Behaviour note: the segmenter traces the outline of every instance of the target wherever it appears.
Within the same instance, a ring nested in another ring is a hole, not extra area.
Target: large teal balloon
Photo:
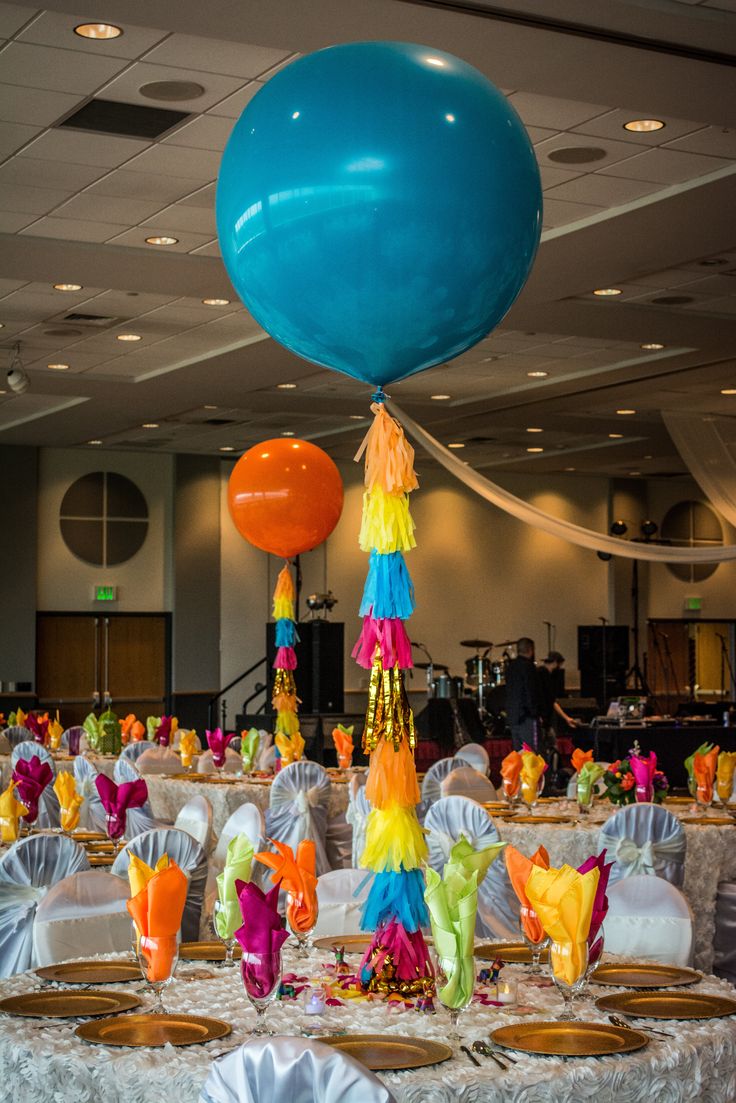
[[[388,384],[456,356],[482,339],[505,315],[528,277],[540,236],[541,193],[538,169],[528,135],[510,103],[479,71],[456,57],[428,47],[405,43],[367,42],[329,48],[299,59],[275,75],[251,101],[236,125],[223,154],[217,189],[217,227],[223,258],[233,284],[251,314],[272,337],[303,358],[373,384]]]

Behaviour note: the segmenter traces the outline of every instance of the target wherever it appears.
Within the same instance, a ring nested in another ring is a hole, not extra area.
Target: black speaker
[[[295,675],[297,695],[301,700],[300,713],[330,714],[344,712],[344,624],[318,619],[298,623],[297,628],[300,640],[295,646],[298,666]],[[275,637],[275,623],[271,622],[266,625],[267,647],[268,701],[271,700],[274,674],[273,663],[276,654]]]
[[[590,626],[578,626],[578,666],[581,677],[581,697],[596,697],[601,708],[605,710],[610,699],[626,693],[626,675],[629,668],[629,625],[594,625]]]

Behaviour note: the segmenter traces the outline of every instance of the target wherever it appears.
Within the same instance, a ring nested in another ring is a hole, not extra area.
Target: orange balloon
[[[256,547],[283,558],[289,558],[317,547],[332,533],[341,515],[343,504],[343,484],[335,462],[320,448],[304,440],[275,438],[253,447],[240,458],[231,473],[228,489],[228,505],[233,522],[242,536]]]

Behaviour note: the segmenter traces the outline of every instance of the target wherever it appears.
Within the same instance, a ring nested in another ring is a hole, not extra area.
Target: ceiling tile
[[[158,201],[163,206],[185,196],[198,186],[195,181],[178,177],[121,169],[106,175],[88,189],[88,193],[130,199]]]
[[[543,191],[556,186],[578,178],[582,174],[549,166],[540,166],[540,172]]]
[[[607,106],[538,95],[526,92],[515,92],[509,97],[509,101],[521,117],[524,123],[533,126],[549,128],[558,131],[565,130],[610,110]]]
[[[661,190],[661,185],[649,182],[627,180],[622,178],[595,174],[588,174],[575,180],[560,185],[546,192],[545,199],[560,199],[583,203],[590,203],[609,208],[618,206],[632,201],[645,195]]]
[[[27,235],[78,241],[103,242],[120,232],[124,227],[116,224],[47,217],[36,222],[24,231]]]
[[[636,275],[635,282],[640,285],[647,285],[659,288],[674,288],[692,282],[696,277],[695,271],[691,269],[671,269],[645,275]],[[703,274],[707,269],[698,269]]]
[[[170,67],[139,62],[128,69],[104,87],[104,98],[123,102],[162,106],[184,111],[202,112],[239,89],[244,79],[203,72],[196,69]],[[143,96],[139,90],[143,85],[162,81],[177,81],[196,82],[205,88],[205,92],[199,96],[190,100],[180,101],[160,101]]]
[[[199,233],[207,234],[207,239],[211,240],[216,234],[216,228],[214,208],[207,208],[181,205],[177,204],[160,211],[154,218],[147,219],[143,224],[148,227],[155,225],[159,229],[163,229],[167,231],[192,231]]]
[[[599,206],[587,204],[561,201],[545,197],[543,208],[543,220],[545,225],[553,227],[562,226],[600,212],[603,208]]]
[[[712,156],[736,159],[736,130],[710,126],[668,143],[667,148],[683,151]]]
[[[233,119],[237,119],[250,101],[264,85],[258,82],[250,82],[238,91],[226,97],[209,109],[208,114],[227,117]]]
[[[603,173],[630,179],[645,180],[667,184],[677,183],[702,176],[729,166],[730,162],[726,160],[660,148],[640,153],[629,159],[602,169]]]
[[[116,167],[147,148],[149,142],[102,134],[93,134],[67,130],[52,130],[43,134],[26,148],[20,156],[53,160],[77,164],[86,164],[106,168]]]
[[[27,22],[37,13],[38,9],[20,6],[8,3],[0,3],[0,36],[8,38],[17,33],[23,25]]]
[[[64,50],[12,41],[2,52],[2,76],[4,82],[29,87],[75,93],[90,94],[121,70],[125,64],[125,60],[91,55],[80,51]]]
[[[41,132],[41,127],[32,126],[9,122],[0,122],[0,158],[7,158]]]
[[[689,133],[704,128],[704,123],[691,120],[683,120],[657,114],[656,117],[665,123],[665,127],[659,130],[639,133],[624,130],[625,123],[635,119],[649,118],[652,113],[648,110],[616,109],[572,128],[573,132],[583,134],[632,142],[640,146],[653,146],[660,145]]]
[[[113,222],[128,226],[136,224],[161,208],[161,202],[156,200],[132,199],[106,196],[86,191],[71,199],[55,212],[55,217]]]
[[[108,243],[118,245],[138,247],[152,251],[186,253],[205,243],[211,238],[211,234],[179,231],[173,236],[178,236],[178,243],[172,246],[147,246],[144,239],[148,236],[161,236],[169,233],[168,229],[158,224],[126,230],[115,235],[110,234]],[[122,231],[122,226],[117,228]]]
[[[196,248],[192,250],[193,254],[208,256],[221,257],[221,252],[217,241],[212,241],[201,247]]]
[[[0,84],[0,119],[11,122],[16,122],[42,126],[49,126],[73,109],[75,105],[81,102],[82,96],[5,84]]]
[[[0,211],[0,233],[14,233],[26,226],[36,217],[33,215],[14,212]]]
[[[234,126],[232,119],[210,115],[203,115],[177,129],[174,133],[164,140],[163,144],[210,150],[223,151]]]
[[[722,11],[732,12],[736,12],[736,0],[703,0],[703,7],[718,9]]]
[[[183,198],[179,201],[179,205],[210,208],[214,209],[215,204],[216,184],[212,183]]]
[[[175,33],[150,52],[147,59],[154,64],[194,69],[204,72],[237,76],[243,78],[253,78],[277,65],[289,56],[289,51],[243,44],[223,39],[198,37]]]
[[[640,154],[636,146],[632,144],[605,139],[592,139],[583,135],[568,133],[562,133],[535,146],[535,153],[540,166],[548,165],[552,167],[591,172],[597,171],[601,168]],[[548,158],[551,152],[569,148],[603,150],[605,155],[589,162],[573,164],[557,162]]]
[[[99,178],[105,170],[87,165],[71,164],[55,161],[46,161],[32,158],[25,155],[16,157],[0,166],[0,186],[11,184],[41,188],[58,189],[72,192],[84,187]]]
[[[126,165],[126,169],[132,172],[140,172],[160,174],[199,181],[203,183],[215,180],[219,170],[220,156],[217,152],[205,150],[192,150],[185,148],[160,144],[151,147]]]
[[[71,196],[69,192],[59,190],[35,188],[19,184],[4,184],[0,190],[0,209],[17,213],[44,214],[63,202]]]
[[[167,31],[131,25],[126,22],[122,25],[124,32],[121,36],[111,39],[87,40],[74,34],[74,28],[81,23],[90,22],[90,16],[76,16],[59,12],[43,11],[40,16],[18,36],[20,41],[88,53],[96,57],[107,55],[124,59],[134,59],[167,36]]]

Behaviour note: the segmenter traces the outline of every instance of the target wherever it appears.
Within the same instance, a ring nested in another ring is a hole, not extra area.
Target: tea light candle
[[[495,998],[498,1003],[510,1005],[516,1005],[517,1001],[517,982],[513,980],[498,980],[496,987],[496,991]]]
[[[315,991],[310,994],[305,1004],[305,1013],[308,1015],[315,1015],[324,1014],[326,1005],[324,997],[321,992]]]

